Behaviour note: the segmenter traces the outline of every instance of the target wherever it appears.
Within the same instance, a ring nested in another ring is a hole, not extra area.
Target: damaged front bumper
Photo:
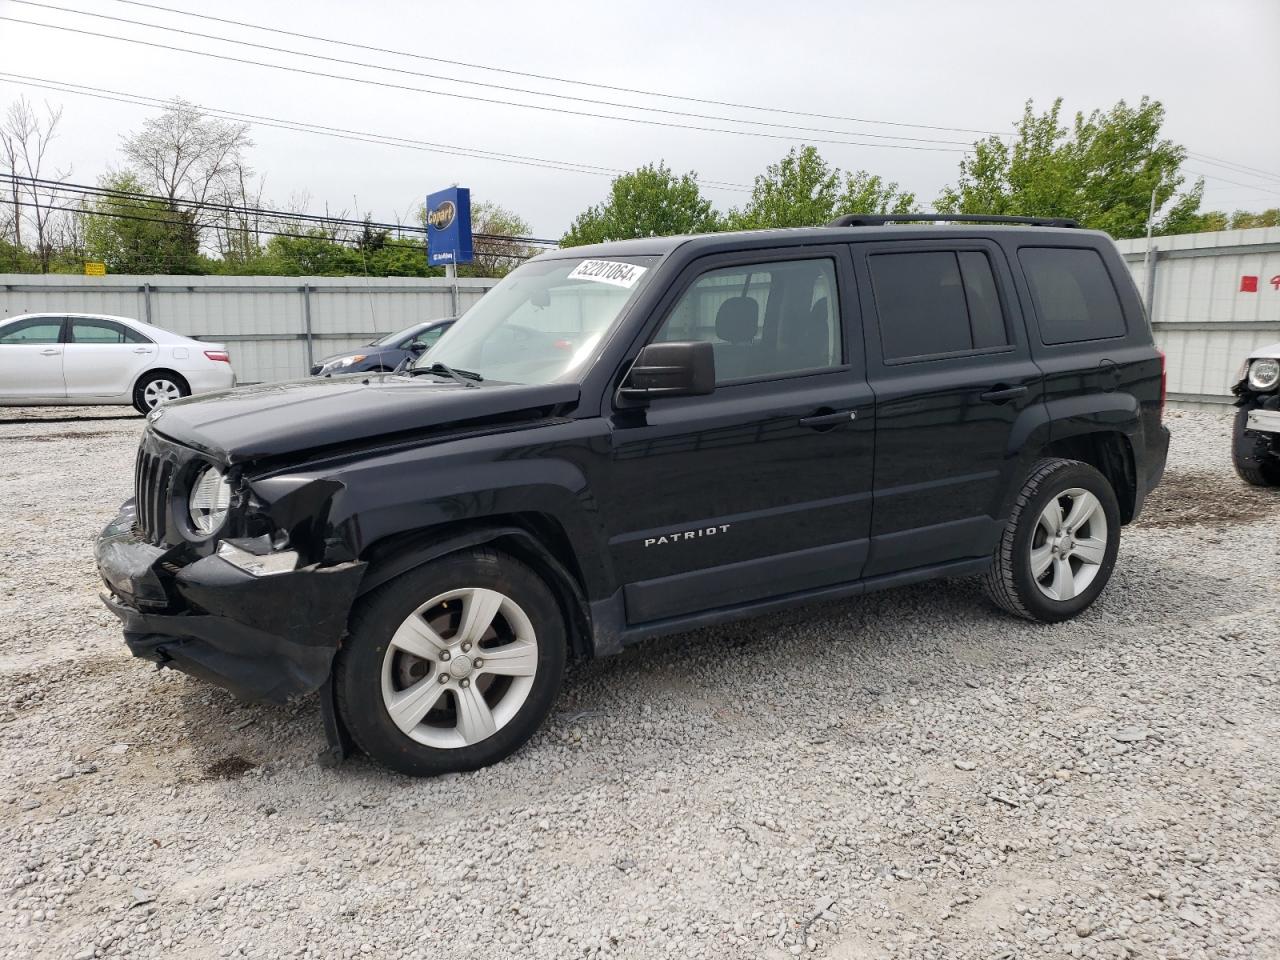
[[[181,671],[224,688],[242,700],[280,703],[318,689],[327,679],[366,565],[357,561],[256,575],[216,554],[191,560],[186,547],[168,548],[147,543],[136,535],[132,500],[100,536],[94,549],[99,571],[109,593],[101,599],[122,622],[126,644],[134,655]]]

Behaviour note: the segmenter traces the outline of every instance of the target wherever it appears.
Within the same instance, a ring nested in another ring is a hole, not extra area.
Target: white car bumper
[[[191,388],[193,394],[199,394],[228,389],[235,385],[235,376],[230,363],[218,363],[209,367],[203,367],[182,372]]]

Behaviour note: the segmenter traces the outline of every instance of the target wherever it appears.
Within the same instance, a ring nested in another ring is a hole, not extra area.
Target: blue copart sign
[[[453,187],[428,195],[426,199],[428,259],[429,266],[437,266],[471,262],[473,255],[471,224],[470,195],[468,188]]]

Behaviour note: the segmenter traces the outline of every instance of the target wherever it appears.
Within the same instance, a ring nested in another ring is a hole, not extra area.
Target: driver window
[[[711,341],[715,355],[717,383],[766,379],[785,374],[839,365],[844,358],[834,262],[828,259],[769,262],[708,271],[696,280],[681,298],[654,339],[658,341]]]

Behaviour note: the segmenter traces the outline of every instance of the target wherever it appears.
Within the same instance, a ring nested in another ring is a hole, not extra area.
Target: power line
[[[23,200],[14,201],[11,197],[0,196],[0,204],[20,208],[42,209],[48,212],[66,212],[97,216],[113,219],[152,223],[170,226],[181,226],[174,221],[167,219],[144,217],[132,214],[94,210],[86,210],[82,207],[45,205]],[[267,229],[249,228],[243,229],[235,228],[235,232],[303,240],[319,240],[346,245],[361,243],[359,238],[332,236],[319,237],[312,234],[297,234]],[[533,255],[512,253],[502,253],[497,255],[509,259],[528,260]],[[167,256],[166,261],[172,263],[175,258]]]
[[[1229,171],[1249,176],[1260,177],[1265,180],[1280,183],[1280,175],[1271,174],[1261,170],[1233,162],[1218,160],[1209,156],[1188,151],[1187,156],[1204,163],[1220,167]]]
[[[58,206],[35,203],[25,200],[14,201],[11,197],[0,196],[0,204],[49,211],[67,212],[116,219],[158,224],[174,227],[184,226],[183,224],[171,219],[149,217],[110,211],[88,210],[81,206]],[[271,230],[265,228],[240,230],[235,231],[295,239],[320,239],[337,243],[359,243],[358,238],[330,237],[318,237],[314,235],[291,233]]]
[[[1216,174],[1210,174],[1199,171],[1187,169],[1187,172],[1195,176],[1227,183],[1246,188],[1253,189],[1280,197],[1280,191],[1271,190],[1256,184],[1245,183],[1229,179]]]
[[[620,168],[606,167],[574,161],[563,161],[414,139],[247,113],[193,104],[199,110],[218,117],[295,132],[308,133],[356,142],[362,142],[526,166],[557,171],[614,177],[629,172]],[[85,86],[64,81],[0,72],[0,81],[108,101],[163,109],[171,105],[172,101],[139,94]],[[702,186],[748,193],[751,188],[746,185],[699,179]]]
[[[19,4],[213,41],[233,44],[258,50],[308,58],[325,62],[478,87],[510,93],[569,101],[614,109],[632,110],[694,119],[797,131],[804,133],[821,133],[923,143],[935,143],[967,146],[969,141],[852,131],[746,119],[590,98],[430,73],[382,64],[331,56],[221,36],[128,18],[28,0],[11,0]]]
[[[454,66],[565,84],[713,106],[835,121],[963,133],[1004,136],[1009,135],[1008,131],[994,131],[981,129],[874,119],[829,114],[711,99],[560,77],[556,76],[430,56],[414,52],[370,45],[270,27],[252,23],[132,0],[114,0],[118,3],[260,31],[302,39]]]
[[[221,214],[231,214],[328,226],[364,228],[425,236],[426,227],[316,214],[298,213],[244,205],[204,202],[112,188],[30,177],[13,174],[0,174],[0,181],[19,184],[47,192],[75,195],[84,199],[93,198],[167,204],[176,213],[204,211]],[[477,240],[524,245],[559,246],[557,241],[537,238],[496,234],[477,233],[472,235]],[[220,225],[200,225],[245,232],[271,232],[250,227],[228,227]],[[95,209],[80,211],[91,214],[113,215]],[[172,220],[150,218],[155,222],[179,225]],[[275,234],[283,236],[305,237],[297,234]]]
[[[271,63],[73,27],[0,16],[0,21],[40,27],[52,30],[121,41],[143,46],[269,69],[384,88],[560,114],[667,128],[726,134],[754,138],[794,141],[792,135],[730,129],[589,112],[538,104],[516,103],[449,91],[443,91],[280,64]],[[959,148],[828,139],[805,137],[813,143],[932,152],[965,153]]]

